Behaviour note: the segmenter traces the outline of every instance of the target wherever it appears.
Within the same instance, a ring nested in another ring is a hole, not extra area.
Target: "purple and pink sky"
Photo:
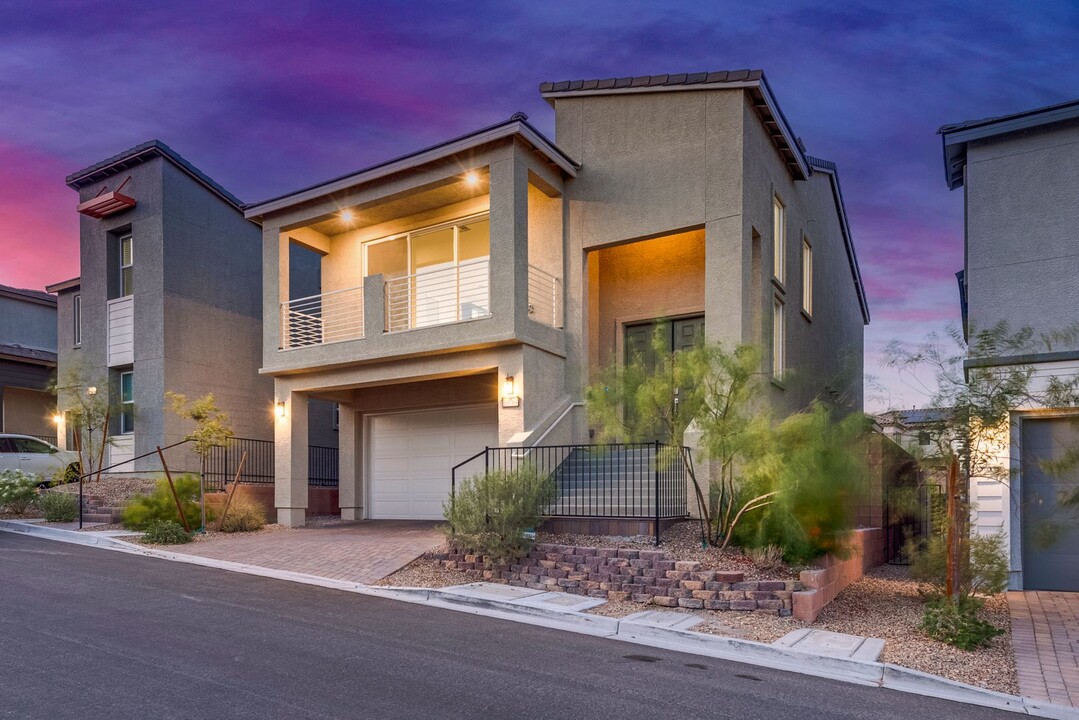
[[[837,162],[874,321],[866,332],[866,374],[878,376],[867,391],[867,410],[925,404],[920,388],[878,367],[880,350],[891,339],[914,341],[959,319],[955,272],[962,267],[962,195],[946,190],[937,127],[946,123],[1017,111],[1079,97],[1079,4],[1073,0],[1026,2],[662,2],[330,2],[287,1],[154,3],[141,1],[0,0],[0,283],[33,288],[78,275],[76,195],[63,184],[65,175],[148,139],[160,138],[246,202],[264,199],[442,140],[525,111],[540,129],[553,136],[553,115],[536,90],[540,81],[762,67],[785,113],[811,154]]]

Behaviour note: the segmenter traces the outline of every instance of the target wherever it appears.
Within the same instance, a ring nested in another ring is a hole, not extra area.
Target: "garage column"
[[[278,523],[290,527],[304,526],[308,497],[308,398],[304,394],[278,389],[275,399],[275,504],[278,514]]]
[[[363,466],[362,451],[363,444],[360,434],[361,423],[357,412],[347,405],[339,405],[339,503],[342,520],[359,520],[363,518],[363,507],[362,474],[361,470]]]

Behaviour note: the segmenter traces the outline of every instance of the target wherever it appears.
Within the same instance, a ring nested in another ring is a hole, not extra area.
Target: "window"
[[[120,434],[129,434],[134,432],[134,406],[133,383],[133,371],[127,371],[120,374],[120,401],[121,405],[120,422]]]
[[[785,328],[784,301],[779,297],[775,295],[773,305],[773,326],[772,349],[772,377],[777,380],[781,380],[785,370]]]
[[[81,346],[81,294],[75,294],[72,299],[73,345],[77,347]]]
[[[120,251],[120,268],[119,297],[125,297],[133,294],[133,256],[132,237],[130,233],[119,237]]]
[[[774,218],[773,223],[773,276],[781,284],[785,283],[786,222],[784,206],[776,195],[773,199]]]
[[[813,308],[813,256],[812,247],[807,237],[803,237],[802,246],[802,306],[803,310],[807,316],[812,316]]]
[[[340,422],[339,403],[333,403],[332,422],[332,428],[335,432],[339,430]]]

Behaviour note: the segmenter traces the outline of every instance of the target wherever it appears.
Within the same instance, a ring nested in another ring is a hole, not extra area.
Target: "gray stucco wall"
[[[966,273],[969,329],[985,329],[1003,320],[1014,330],[1029,326],[1039,334],[1068,329],[1079,319],[1079,283],[1075,283],[1079,259],[1077,232],[1079,225],[1079,121],[1071,121],[974,142],[968,145],[965,183],[966,221]],[[1079,350],[1079,336],[1053,346],[1054,351]]]
[[[51,351],[55,351],[57,346],[56,308],[32,301],[0,296],[0,344],[17,344],[25,347]]]

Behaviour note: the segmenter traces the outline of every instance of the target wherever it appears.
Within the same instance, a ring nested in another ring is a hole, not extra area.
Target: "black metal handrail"
[[[239,480],[251,484],[273,484],[275,480],[274,441],[245,438],[232,438],[228,444],[212,447],[202,463],[202,474],[208,490],[222,490],[237,477],[236,473],[240,469]],[[321,446],[309,446],[308,461],[308,485],[322,487],[337,487],[339,483],[338,471],[339,450],[333,447]],[[246,451],[247,457],[241,470],[240,463]]]
[[[532,467],[540,476],[554,479],[557,495],[544,514],[557,517],[653,520],[657,545],[659,541],[660,520],[688,517],[686,462],[689,452],[688,448],[678,448],[658,442],[593,445],[559,445],[524,447],[488,447],[454,466],[451,471],[451,502],[456,493],[457,479],[488,472]],[[483,458],[482,471],[478,461]]]
[[[339,483],[339,449],[335,447],[323,446],[308,446],[308,484],[312,486],[329,487],[337,487]]]

